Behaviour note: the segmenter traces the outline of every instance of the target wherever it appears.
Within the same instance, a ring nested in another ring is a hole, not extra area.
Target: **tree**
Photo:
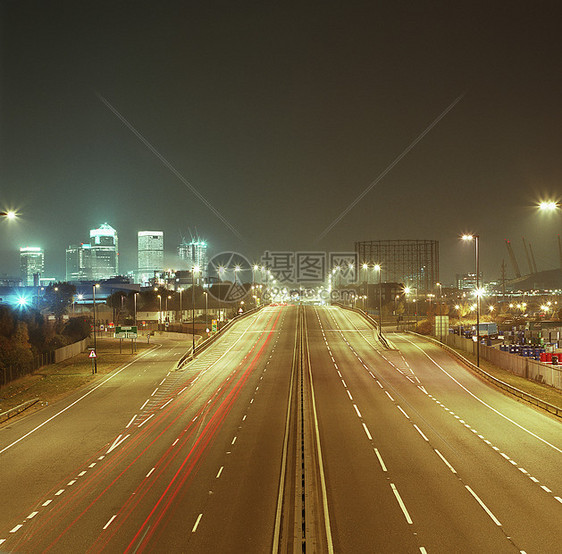
[[[62,321],[62,318],[66,313],[73,300],[76,290],[76,286],[63,282],[59,282],[48,286],[45,292],[44,299],[49,310],[54,314],[57,321],[58,322]]]

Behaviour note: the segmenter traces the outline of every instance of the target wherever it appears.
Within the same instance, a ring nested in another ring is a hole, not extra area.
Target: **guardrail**
[[[378,332],[378,336],[379,340],[387,350],[391,348],[387,340],[383,335],[379,324],[371,315],[364,311],[359,308],[355,308],[343,305],[339,303],[333,303],[343,309],[349,310],[359,314],[371,324]]]
[[[0,423],[7,420],[16,415],[20,413],[33,405],[39,401],[39,398],[35,398],[27,401],[11,409],[4,412],[0,413]]]
[[[243,313],[230,320],[214,334],[196,346],[193,351],[193,347],[185,354],[180,359],[177,364],[176,369],[177,370],[181,369],[184,365],[206,349],[214,342],[228,329],[236,322],[257,312],[265,306],[263,305]]]
[[[446,351],[452,354],[474,371],[503,390],[521,399],[545,410],[559,417],[562,417],[562,408],[551,404],[509,384],[504,382],[483,370],[471,362],[454,349],[431,337],[410,331],[405,331],[434,343],[442,348]]]

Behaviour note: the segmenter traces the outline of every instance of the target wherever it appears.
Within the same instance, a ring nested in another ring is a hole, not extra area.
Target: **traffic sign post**
[[[117,326],[115,329],[114,337],[119,339],[128,338],[134,339],[138,338],[138,326]]]
[[[97,355],[95,349],[91,349],[88,357],[91,358],[92,362],[92,374],[98,373],[97,372],[96,361]]]
[[[217,332],[217,321],[218,320],[214,319],[212,321],[212,332],[213,334]]]

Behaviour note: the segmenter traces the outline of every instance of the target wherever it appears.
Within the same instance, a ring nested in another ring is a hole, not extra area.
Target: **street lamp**
[[[192,354],[194,357],[195,345],[195,288],[194,290],[195,282],[195,273],[199,273],[199,266],[193,266],[192,269]]]
[[[93,315],[94,321],[93,330],[94,352],[94,368],[93,373],[97,375],[97,353],[96,330],[96,288],[98,288],[101,286],[98,284],[93,284],[92,289],[93,287]]]
[[[379,276],[379,333],[382,337],[382,269],[379,263],[374,266],[374,270],[378,272]]]
[[[166,312],[165,321],[169,323],[168,303],[168,300],[171,299],[171,295],[167,295],[165,299],[165,314]]]
[[[162,322],[162,309],[161,296],[159,293],[157,296],[159,300],[159,307],[158,324],[160,325]]]
[[[539,210],[543,212],[552,212],[556,211],[559,207],[559,206],[558,202],[550,200],[548,201],[541,201],[538,205]]]
[[[16,212],[12,211],[5,211],[1,212],[0,211],[0,216],[5,217],[6,217],[6,219],[12,220],[16,219],[17,215]]]
[[[208,316],[207,318],[208,310],[208,293],[209,292],[205,291],[203,293],[205,296],[205,329],[209,328],[208,327]]]
[[[180,315],[179,320],[180,318],[180,328],[183,321],[182,301],[182,296],[183,288],[180,287],[178,290],[180,296],[179,307]]]
[[[461,236],[463,241],[469,242],[474,240],[475,244],[475,254],[476,276],[476,314],[477,352],[477,367],[479,367],[480,357],[480,330],[479,326],[480,314],[480,302],[481,292],[479,282],[479,235],[465,234]]]

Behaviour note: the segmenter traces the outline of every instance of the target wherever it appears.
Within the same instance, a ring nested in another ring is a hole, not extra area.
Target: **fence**
[[[522,377],[540,382],[562,390],[562,367],[543,363],[533,359],[505,352],[493,347],[480,344],[480,357],[487,360],[501,368]],[[454,348],[476,355],[476,343],[472,340],[453,334],[448,334],[442,342]]]
[[[50,351],[42,353],[32,359],[31,363],[25,366],[17,366],[9,365],[5,368],[0,367],[0,386],[3,386],[12,381],[32,373],[37,370],[46,365],[59,362],[67,359],[79,354],[84,351],[87,347],[89,339],[87,338],[75,343]]]

